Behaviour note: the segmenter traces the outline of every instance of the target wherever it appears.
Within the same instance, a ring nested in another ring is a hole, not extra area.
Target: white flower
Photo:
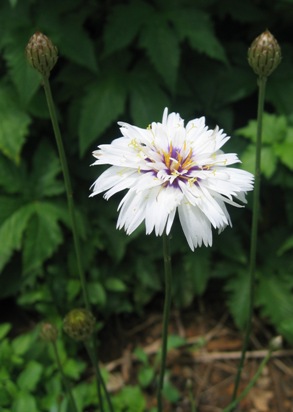
[[[93,184],[93,196],[105,191],[104,196],[107,200],[118,191],[129,189],[118,206],[119,213],[117,228],[124,228],[129,235],[145,220],[146,234],[150,234],[154,230],[156,235],[162,235],[164,231],[169,234],[177,210],[184,234],[191,249],[201,245],[212,246],[212,226],[222,231],[231,221],[225,205],[241,206],[234,199],[246,203],[245,193],[253,189],[253,175],[246,171],[226,166],[240,162],[236,154],[224,154],[220,149],[230,138],[218,128],[211,130],[206,126],[204,117],[192,120],[185,125],[179,114],[175,113],[168,114],[167,107],[163,114],[162,123],[152,123],[148,128],[144,129],[119,121],[122,136],[109,144],[99,146],[99,150],[92,152],[96,160],[93,165],[107,164],[111,165]]]

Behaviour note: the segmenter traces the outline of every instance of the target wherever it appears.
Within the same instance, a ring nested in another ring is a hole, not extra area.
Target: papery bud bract
[[[26,57],[31,66],[41,73],[44,77],[49,77],[51,71],[55,65],[58,58],[58,54],[57,47],[53,45],[52,41],[45,35],[37,31],[30,39],[25,49],[26,53]]]
[[[85,309],[73,309],[68,313],[64,319],[63,326],[65,332],[73,339],[79,341],[84,341],[88,339],[92,335],[96,321],[92,313]]]
[[[268,77],[276,68],[280,64],[281,60],[281,49],[277,41],[273,35],[267,30],[264,32],[253,41],[248,51],[248,60],[249,64],[257,75],[261,77]]]
[[[57,339],[58,335],[58,331],[56,327],[57,326],[55,326],[49,322],[45,322],[47,323],[43,323],[41,327],[40,335],[43,340],[49,342],[55,342]]]

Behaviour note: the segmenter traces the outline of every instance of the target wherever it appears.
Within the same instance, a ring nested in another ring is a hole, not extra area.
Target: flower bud
[[[249,64],[257,75],[261,77],[267,77],[274,71],[281,61],[281,50],[279,45],[277,41],[273,35],[267,30],[266,30],[252,42],[251,46],[248,51],[248,60]]]
[[[281,349],[282,347],[283,340],[281,336],[277,336],[275,337],[270,341],[269,346],[271,351],[276,351]]]
[[[92,313],[85,309],[73,309],[68,313],[64,319],[63,326],[65,332],[73,339],[77,341],[84,341],[88,339],[92,335],[96,321]]]
[[[40,335],[43,340],[49,342],[55,342],[57,339],[58,335],[58,331],[56,327],[52,324],[48,322],[42,324],[41,329]]]
[[[37,31],[30,39],[26,47],[26,57],[30,65],[38,71],[44,76],[48,78],[52,69],[55,65],[58,58],[58,54],[57,47],[53,45],[50,39],[45,35]]]

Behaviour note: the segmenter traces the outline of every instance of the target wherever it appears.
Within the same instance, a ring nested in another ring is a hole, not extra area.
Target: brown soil
[[[180,391],[180,399],[173,403],[165,400],[164,407],[164,412],[192,412],[192,400],[196,405],[196,412],[220,412],[231,402],[234,386],[235,377],[240,358],[243,339],[241,333],[236,329],[227,313],[217,307],[197,308],[186,311],[172,311],[169,328],[169,334],[180,336],[185,339],[185,343],[178,348],[169,351],[167,361],[168,379]],[[137,384],[137,374],[142,365],[135,357],[133,352],[138,346],[142,348],[148,356],[149,362],[155,368],[155,359],[161,347],[161,329],[162,317],[161,312],[150,310],[141,318],[118,319],[107,327],[102,334],[102,342],[100,357],[104,362],[104,366],[110,372],[109,391],[114,392],[118,391],[125,385]],[[293,412],[293,350],[289,348],[284,348],[275,352],[263,370],[254,386],[235,410],[239,412]],[[253,332],[251,336],[249,350],[243,370],[240,386],[239,393],[244,389],[256,372],[261,362],[267,354],[268,345],[273,335],[269,327],[256,317],[253,323]],[[147,410],[156,405],[156,386],[151,384],[145,391],[148,405]]]

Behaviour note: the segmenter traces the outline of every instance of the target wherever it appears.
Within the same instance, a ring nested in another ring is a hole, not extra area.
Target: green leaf
[[[88,289],[90,302],[95,305],[99,305],[101,307],[105,306],[107,299],[107,297],[106,292],[104,288],[100,283],[96,282],[88,282]]]
[[[148,356],[145,351],[140,347],[136,347],[134,351],[134,354],[138,360],[142,362],[145,365],[147,365],[149,361],[148,358]]]
[[[10,331],[12,326],[10,325],[12,324],[6,323],[2,323],[0,326],[0,340],[4,338],[9,332]]]
[[[105,288],[110,291],[117,292],[123,292],[127,290],[127,288],[124,282],[117,278],[112,278],[110,277],[106,279],[105,284]]]
[[[15,354],[19,356],[23,356],[30,348],[32,344],[33,339],[33,335],[29,333],[28,333],[17,336],[12,342],[12,347]]]
[[[4,86],[0,84],[0,151],[15,162],[18,163],[20,159],[20,152],[28,132],[28,128],[31,120],[29,116],[22,110],[17,102],[15,95],[12,89]]]
[[[293,336],[292,332],[293,328],[288,326],[288,320],[293,318],[293,300],[292,289],[293,283],[291,273],[287,276],[283,274],[274,274],[266,273],[260,277],[259,286],[256,291],[256,303],[260,306],[262,315],[269,318],[279,333],[283,333],[286,339],[292,341]]]
[[[164,395],[171,403],[177,403],[181,396],[179,391],[178,390],[170,381],[166,381],[164,385],[163,391],[162,391]]]
[[[150,60],[169,88],[173,91],[177,78],[180,56],[179,40],[173,30],[164,16],[156,13],[143,29],[140,36],[140,45],[145,48]]]
[[[286,117],[284,116],[279,116],[272,114],[264,113],[262,123],[263,124],[262,129],[262,142],[265,143],[272,144],[282,140],[286,137],[287,127],[288,127]],[[247,126],[236,130],[235,134],[248,138],[254,142],[256,142],[257,128],[257,120],[250,120]]]
[[[122,49],[130,45],[137,35],[143,24],[149,20],[154,13],[153,7],[145,2],[141,1],[133,1],[128,4],[118,4],[114,6],[108,17],[104,33],[105,55],[109,54]]]
[[[154,368],[150,366],[145,366],[141,368],[138,373],[138,380],[140,384],[143,388],[147,388],[150,385],[154,378],[155,374]]]
[[[15,250],[19,250],[21,246],[23,234],[27,226],[29,220],[34,212],[34,208],[31,204],[27,204],[11,214],[0,226],[0,270],[0,272],[9,260]]]
[[[58,195],[64,192],[65,188],[62,180],[57,180],[58,175],[61,173],[61,166],[59,158],[54,150],[53,150],[51,145],[44,140],[38,147],[36,151],[34,156],[33,167],[33,172],[30,177],[30,182],[32,186],[34,195],[39,198]]]
[[[32,206],[34,209],[34,214],[31,218],[28,226],[25,232],[24,246],[23,251],[23,273],[27,274],[32,271],[37,270],[43,263],[47,259],[54,253],[63,240],[62,232],[58,222],[61,221],[68,221],[65,217],[67,211],[66,207],[58,206],[55,204],[47,202],[35,202]]]
[[[79,126],[79,143],[81,155],[84,155],[85,152],[92,143],[100,137],[100,136],[111,124],[115,120],[123,113],[126,97],[126,92],[123,83],[123,78],[116,75],[106,77],[103,77],[95,84],[90,87],[83,99],[81,115]]]
[[[227,59],[225,51],[223,47],[215,35],[210,17],[206,12],[195,8],[185,8],[181,7],[169,12],[169,16],[176,29],[181,40],[188,39],[191,47],[197,51],[227,64]]]
[[[60,19],[59,24],[61,24],[57,33],[59,37],[55,42],[59,45],[60,55],[64,55],[74,62],[90,70],[95,73],[97,72],[97,63],[96,54],[93,42],[82,26],[84,17],[82,13],[80,14],[76,14]]]
[[[279,144],[274,145],[275,152],[279,158],[282,163],[286,166],[292,171],[293,171],[293,142],[291,141],[284,141],[286,142],[282,142]]]
[[[169,350],[178,348],[185,344],[186,344],[186,340],[182,337],[177,335],[169,335],[168,340],[167,350],[169,351]]]
[[[263,146],[261,150],[261,171],[266,178],[270,178],[276,170],[277,166],[277,158],[273,148],[268,146]],[[240,166],[245,170],[255,174],[255,155],[256,149],[254,144],[249,144],[241,156],[242,165]]]
[[[11,194],[22,193],[24,188],[27,183],[27,175],[25,170],[22,164],[17,165],[9,159],[0,154],[0,186],[4,189],[7,194]],[[0,220],[1,222],[1,216]],[[1,215],[1,211],[0,214]]]
[[[138,386],[125,386],[113,399],[113,406],[115,411],[119,411],[136,412],[144,412],[146,407],[146,403],[144,395]]]
[[[234,321],[238,328],[242,330],[244,329],[247,323],[248,317],[249,293],[250,289],[250,283],[248,273],[244,272],[244,271],[232,277],[231,277],[225,287],[226,292],[228,292],[228,306],[233,317]]]
[[[22,371],[18,377],[17,382],[20,388],[21,389],[25,391],[33,391],[36,387],[38,383],[40,380],[42,372],[44,368],[40,363],[34,360],[30,360],[25,366],[25,367]]]
[[[145,70],[141,67],[140,70],[136,70],[130,78],[131,85],[130,92],[130,105],[131,115],[134,122],[138,127],[145,127],[153,121],[158,121],[162,119],[163,109],[169,105],[169,100],[166,94],[157,82],[154,82],[153,73],[150,76],[150,70]]]
[[[293,248],[293,236],[291,236],[287,238],[278,250],[277,253],[278,256],[280,256],[282,255],[289,250]]]
[[[21,103],[25,106],[30,100],[40,86],[41,81],[40,74],[30,66],[26,60],[24,51],[29,35],[28,30],[23,31],[18,31],[10,33],[12,36],[6,44],[4,51],[4,57],[7,62],[9,73],[19,95]]]
[[[39,412],[35,399],[32,395],[25,391],[22,391],[18,392],[15,400],[14,400],[11,412],[24,412],[28,411],[33,412]]]

